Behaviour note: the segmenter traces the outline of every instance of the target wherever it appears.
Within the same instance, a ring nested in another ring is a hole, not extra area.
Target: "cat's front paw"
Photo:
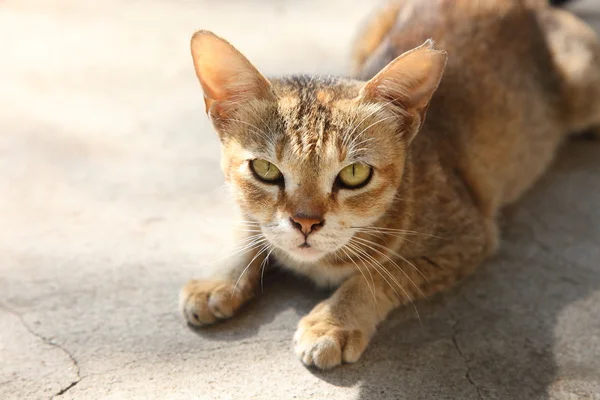
[[[294,337],[294,349],[297,355],[306,366],[314,366],[323,370],[330,369],[339,365],[343,362],[348,363],[356,362],[360,357],[369,343],[370,336],[365,331],[346,325],[326,311],[321,310],[317,308],[300,321]]]
[[[183,287],[180,293],[180,309],[187,322],[196,326],[200,326],[212,324],[222,319],[226,319],[232,317],[235,312],[243,302],[243,298],[239,286],[234,294],[234,284],[226,281],[212,281],[192,280]]]

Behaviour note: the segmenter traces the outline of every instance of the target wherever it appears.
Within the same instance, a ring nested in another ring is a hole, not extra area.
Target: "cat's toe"
[[[354,330],[349,332],[345,344],[343,348],[342,358],[344,362],[349,363],[354,363],[359,359],[366,348],[368,344],[369,340],[368,336],[363,332],[359,330]]]
[[[326,322],[321,322],[313,325],[301,322],[294,337],[294,348],[297,355],[306,366],[314,366],[320,369],[325,370],[330,369],[339,365],[343,362],[348,363],[356,362],[360,357],[364,351],[368,343],[368,337],[364,332],[354,329],[346,329],[331,325]]]
[[[183,315],[187,322],[195,326],[201,326],[213,324],[220,319],[225,319],[230,317],[234,314],[235,308],[235,296],[232,295],[233,291],[233,286],[230,282],[204,281],[192,280],[183,288],[180,294],[180,308]]]

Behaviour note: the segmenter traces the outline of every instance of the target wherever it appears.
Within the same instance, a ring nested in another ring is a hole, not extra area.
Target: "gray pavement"
[[[291,350],[291,339],[299,319],[326,295],[307,282],[277,272],[266,279],[262,296],[231,321],[204,331],[192,332],[177,314],[178,289],[189,279],[209,274],[206,263],[220,257],[228,247],[230,218],[218,163],[218,142],[203,113],[202,97],[193,72],[188,45],[192,31],[210,28],[233,42],[266,74],[301,72],[342,73],[346,67],[348,46],[357,25],[371,7],[371,0],[174,1],[6,0],[0,6],[0,399],[399,399],[600,399],[600,141],[573,141],[562,150],[553,169],[520,204],[505,212],[503,247],[499,254],[457,289],[416,305],[398,311],[383,325],[359,363],[324,373],[304,369]],[[577,5],[579,12],[600,26],[600,0],[587,0]]]

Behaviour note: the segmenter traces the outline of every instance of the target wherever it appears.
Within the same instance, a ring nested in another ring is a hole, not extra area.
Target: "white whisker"
[[[394,237],[399,238],[407,242],[415,244],[420,244],[417,242],[406,238],[405,235],[401,235],[390,233],[386,233],[375,230],[377,229],[371,230],[363,230],[359,229],[355,231],[358,233],[363,233],[369,235],[375,235],[382,239],[386,239],[384,235],[386,235]]]
[[[270,249],[265,258],[261,264],[261,277],[260,281],[261,289],[261,293],[264,293],[263,288],[263,283],[264,273],[266,266],[269,262],[269,257],[275,248],[275,246],[271,245],[270,245]]]
[[[402,260],[411,266],[428,282],[429,282],[425,276],[415,265],[410,262],[405,258],[387,247],[374,242],[367,239],[361,238],[356,238],[356,237],[352,239],[359,240],[364,243],[368,243],[388,251]],[[405,276],[415,287],[423,297],[425,297],[422,291],[402,268],[386,254],[376,249],[371,247],[371,249],[377,252],[385,257],[398,269],[402,272]]]
[[[264,251],[268,249],[270,245],[267,242],[267,244],[263,246],[251,260],[248,264],[244,269],[238,278],[234,286],[234,288],[232,292],[232,297],[233,297],[236,291],[238,285],[241,279],[244,274],[252,264]]]
[[[347,145],[347,141],[346,140],[347,138],[351,138],[354,133],[362,124],[365,121],[370,117],[382,111],[387,104],[382,105],[384,106],[378,107],[377,107],[360,121],[358,124],[354,125],[354,126],[353,130],[349,133],[344,135],[344,140],[342,144],[343,146]]]
[[[421,235],[435,238],[439,239],[443,239],[442,237],[431,234],[416,231],[400,229],[389,228],[377,227],[352,227],[352,229],[360,229],[364,231],[371,230],[376,230],[379,232],[386,234],[390,234],[394,233],[398,234]]]
[[[390,286],[394,291],[399,298],[403,297],[395,290],[393,285],[388,281],[386,277],[381,274],[381,270],[383,270],[405,294],[406,298],[407,296],[410,300],[410,296],[406,292],[402,286],[393,275],[390,274],[380,262],[363,249],[360,248],[358,243],[355,244],[349,243],[347,245],[364,256],[368,262],[370,259],[370,265],[376,268],[375,269]]]
[[[222,257],[212,261],[208,262],[207,264],[211,265],[224,260],[232,256],[244,254],[258,247],[262,244],[267,241],[265,238],[256,238],[244,247],[240,249],[238,249]]]
[[[405,289],[395,277],[376,259],[363,249],[359,247],[360,243],[356,243],[352,245],[354,246],[355,250],[359,251],[367,257],[372,260],[373,264],[371,264],[376,270],[380,275],[388,284],[400,299],[402,299],[402,297],[394,288],[381,272],[383,271],[402,291],[404,293],[405,297],[409,299],[417,315],[419,322],[421,322],[421,318],[415,303],[412,298]],[[364,243],[363,246],[368,247],[364,245]]]
[[[346,250],[344,245],[341,249],[346,255],[354,264],[365,280],[370,291],[372,295],[376,308],[379,314],[379,309],[377,300],[374,289],[374,281],[372,275],[369,270],[363,262],[363,264],[371,276],[372,284],[373,282],[373,288],[371,285],[366,276],[362,271],[356,262],[352,257]],[[361,257],[357,253],[352,250],[348,248],[349,251],[358,256],[359,260],[361,260]]]
[[[389,117],[382,118],[371,124],[365,128],[358,134],[357,133],[357,137],[361,135],[367,130],[376,125],[387,120],[394,118],[396,118],[396,116],[387,116]]]

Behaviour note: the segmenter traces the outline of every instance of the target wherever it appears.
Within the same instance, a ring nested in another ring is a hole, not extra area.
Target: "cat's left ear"
[[[270,99],[274,98],[270,82],[236,49],[230,43],[209,31],[197,31],[191,39],[191,50],[196,74],[203,89],[207,113],[214,123],[227,118],[247,101],[253,99]]]
[[[409,142],[420,129],[424,121],[429,103],[441,80],[447,60],[447,55],[445,51],[435,49],[433,40],[427,40],[424,44],[401,55],[391,62],[374,77],[365,84],[360,95],[364,100],[382,103],[395,108],[400,108],[400,113],[408,118],[408,125],[411,132],[406,132]]]

